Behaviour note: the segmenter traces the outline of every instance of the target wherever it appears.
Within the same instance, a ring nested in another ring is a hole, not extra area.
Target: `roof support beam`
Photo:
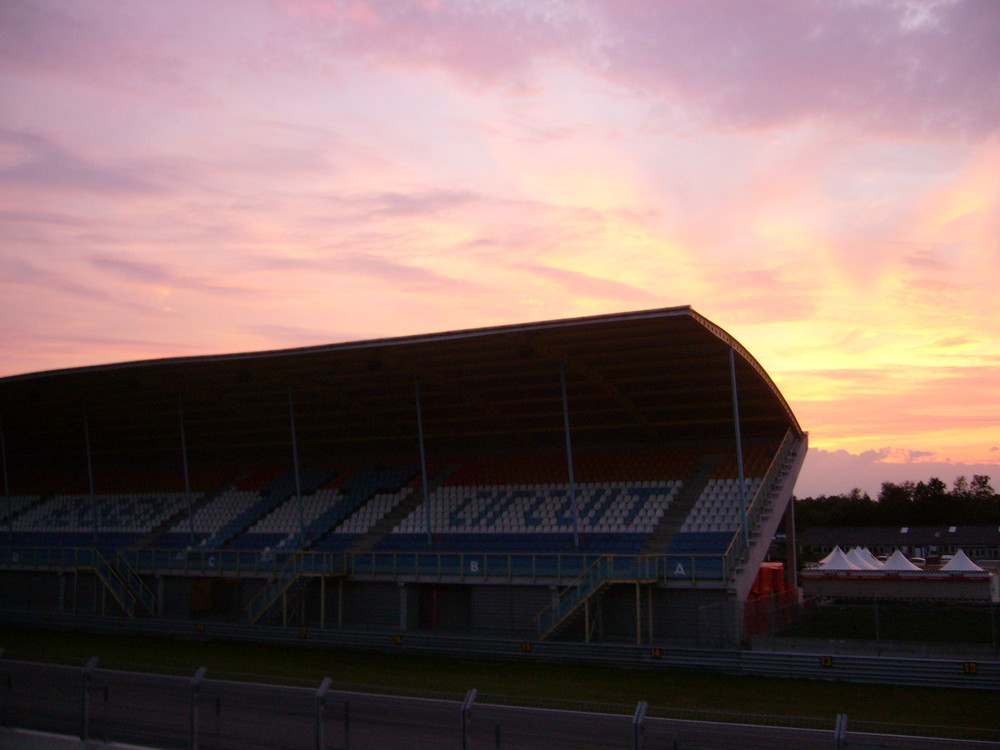
[[[648,439],[656,440],[660,437],[656,429],[628,397],[620,391],[618,387],[599,372],[578,359],[572,357],[563,350],[554,346],[545,344],[534,338],[529,344],[533,350],[548,358],[568,366],[584,377],[592,384],[598,388],[643,429]]]
[[[355,393],[348,396],[341,391],[332,387],[328,390],[324,390],[324,396],[335,402],[341,407],[363,420],[375,422],[385,434],[392,435],[395,439],[404,440],[409,436],[400,427],[399,423],[382,417],[378,410],[362,396]]]
[[[437,371],[421,369],[420,373],[424,380],[438,385],[483,414],[500,426],[517,440],[523,448],[529,451],[537,450],[537,444],[514,420],[487,402],[470,388]]]

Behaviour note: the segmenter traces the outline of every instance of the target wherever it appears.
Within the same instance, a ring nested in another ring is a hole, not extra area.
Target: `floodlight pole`
[[[9,542],[13,545],[13,517],[12,500],[10,494],[4,430],[2,418],[0,418],[0,455],[2,455],[2,462],[4,478],[4,491],[7,509]]]
[[[299,549],[302,549],[305,543],[304,534],[304,517],[300,478],[299,461],[297,445],[294,405],[291,386],[289,387],[288,394],[290,425],[292,445],[295,486],[298,508],[299,532]]]
[[[186,441],[186,435],[183,402],[182,396],[178,396],[181,448],[184,483],[184,488],[187,502],[188,514],[189,537],[191,546],[194,546],[194,530],[192,500],[190,487],[189,470]]]
[[[416,408],[417,416],[418,436],[421,470],[423,499],[426,534],[428,547],[432,546],[432,535],[430,510],[430,499],[428,489],[425,448],[422,417],[419,375],[414,374],[414,379]]]
[[[560,361],[560,375],[564,417],[564,426],[569,476],[569,487],[571,503],[573,514],[573,538],[574,548],[579,548],[579,517],[576,494],[569,415],[567,388],[565,370],[565,362]]]
[[[89,491],[91,508],[94,515],[94,540],[96,545],[98,538],[98,509],[96,505],[92,464],[92,458],[89,429],[89,421],[87,412],[84,409],[84,427]]]
[[[739,486],[739,493],[744,543],[748,551],[750,547],[748,521],[743,459],[738,394],[735,363],[735,353],[734,346],[729,347],[729,358],[734,420],[734,425]]]

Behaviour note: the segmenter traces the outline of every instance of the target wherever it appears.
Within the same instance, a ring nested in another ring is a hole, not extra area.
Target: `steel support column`
[[[414,380],[420,461],[422,484],[424,512],[426,532],[428,546],[432,546],[432,535],[430,509],[430,500],[428,490],[425,445],[424,439],[419,376],[415,375]]]
[[[298,549],[302,550],[305,544],[304,531],[304,516],[297,445],[294,404],[291,387],[289,387],[288,392],[289,412],[295,486],[298,510],[299,529],[298,540]]]
[[[94,519],[93,527],[94,533],[94,541],[97,542],[99,530],[98,511],[96,504],[92,464],[92,458],[89,429],[89,419],[86,411],[84,411],[84,425],[88,480],[90,504]]]
[[[640,584],[637,580],[635,583],[635,606],[636,628],[636,645],[641,645],[641,626],[642,622],[641,609],[641,593]]]
[[[189,468],[186,443],[186,434],[183,403],[182,399],[179,395],[178,399],[182,462],[184,483],[184,489],[187,503],[188,515],[189,539],[192,548],[195,542],[194,533],[193,512],[189,473]]]
[[[652,583],[647,586],[647,613],[648,617],[647,628],[647,636],[649,643],[653,644],[654,631],[653,624],[653,599],[655,588],[655,584]]]
[[[9,542],[13,545],[13,518],[12,499],[10,495],[5,440],[5,436],[2,419],[0,419],[0,455],[2,455],[2,463],[4,479],[4,492],[7,509]]]
[[[734,425],[739,488],[739,496],[742,519],[743,541],[748,550],[750,545],[747,510],[746,491],[744,477],[743,455],[740,422],[738,394],[735,364],[735,350],[730,346],[729,357],[734,420]]]
[[[564,419],[564,426],[569,478],[569,487],[573,519],[573,536],[574,548],[579,548],[579,516],[577,504],[570,425],[567,388],[565,372],[565,362],[560,362],[560,374]]]
[[[795,515],[795,500],[789,502],[785,513],[786,549],[785,578],[785,582],[794,588],[798,588],[798,562],[797,539]]]

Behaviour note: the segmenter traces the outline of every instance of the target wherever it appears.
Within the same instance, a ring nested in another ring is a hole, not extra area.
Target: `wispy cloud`
[[[50,291],[98,302],[111,303],[115,301],[113,296],[99,287],[76,282],[70,274],[56,272],[16,258],[0,258],[0,284],[8,286],[25,286],[32,287],[40,291]]]
[[[74,153],[51,138],[37,133],[21,132],[0,128],[0,148],[7,153],[6,165],[0,166],[0,184],[16,185],[21,188],[52,190],[75,190],[108,194],[147,194],[159,190],[157,184],[135,170],[120,165],[96,163]]]
[[[324,196],[323,201],[329,212],[323,218],[328,221],[339,223],[356,223],[391,218],[430,218],[440,213],[466,209],[480,201],[481,197],[471,191],[440,189],[439,190],[397,191],[349,195],[337,194]]]
[[[289,347],[296,347],[350,341],[358,338],[357,332],[346,330],[329,330],[283,325],[258,324],[246,328],[253,336]]]
[[[449,276],[424,267],[397,261],[387,257],[365,253],[330,253],[332,254],[311,257],[267,256],[258,255],[250,259],[250,267],[276,272],[321,274],[326,276],[343,275],[368,278],[383,284],[385,288],[412,293],[451,293],[469,296],[486,287],[482,283]]]
[[[535,276],[556,282],[574,296],[594,298],[613,301],[627,305],[640,305],[653,303],[657,299],[656,295],[634,285],[591,275],[573,270],[533,264],[519,264],[514,267]]]
[[[644,92],[673,109],[679,103],[717,128],[771,127],[807,119],[847,118],[872,131],[923,134],[947,132],[980,136],[995,131],[1000,118],[1000,53],[995,42],[1000,13],[993,3],[928,3],[916,23],[913,4],[900,2],[831,3],[824,0],[787,0],[762,6],[724,0],[690,3],[625,3],[587,2],[541,6],[514,2],[503,7],[455,2],[391,2],[368,0],[344,6],[294,1],[281,3],[295,15],[308,18],[315,37],[325,40],[330,54],[349,54],[385,64],[434,66],[482,84],[512,86],[531,91],[541,80],[540,66],[554,58],[593,71],[622,86]],[[946,53],[956,35],[967,41],[963,54]]]
[[[719,128],[768,127],[806,119],[846,119],[869,131],[922,134],[945,132],[982,136],[1000,127],[1000,51],[995,43],[1000,10],[990,3],[937,3],[929,6],[924,22],[914,25],[911,4],[888,2],[829,3],[823,0],[791,1],[758,6],[735,2],[679,3],[646,3],[606,6],[608,75],[670,100],[683,102]],[[969,41],[964,54],[941,57],[956,33]]]
[[[92,256],[86,260],[93,268],[110,273],[137,283],[187,289],[211,294],[236,295],[249,294],[253,290],[211,282],[207,280],[177,273],[158,263],[134,261],[108,256]]]

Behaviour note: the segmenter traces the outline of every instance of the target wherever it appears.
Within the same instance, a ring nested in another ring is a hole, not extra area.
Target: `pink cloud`
[[[421,0],[353,0],[347,4],[277,0],[277,5],[304,19],[318,33],[312,43],[327,48],[330,53],[397,65],[427,65],[444,69],[469,82],[525,89],[535,80],[534,67],[542,58],[562,56],[571,50],[581,37],[589,36],[584,19],[563,9],[542,6],[531,3],[477,4],[450,1],[428,2]]]
[[[717,128],[769,127],[802,119],[849,119],[868,131],[883,132],[984,134],[995,131],[1000,123],[1000,48],[995,42],[1000,20],[1000,8],[991,3],[940,3],[927,7],[927,19],[914,26],[911,4],[884,2],[835,3],[824,0],[748,3],[733,1],[698,3],[627,3],[603,6],[608,27],[606,52],[609,76],[701,112]]]
[[[977,136],[996,131],[1000,118],[1000,47],[995,43],[1000,23],[1000,9],[993,3],[964,2],[928,4],[919,15],[909,2],[870,2],[841,3],[824,0],[785,0],[750,4],[734,0],[685,3],[591,1],[555,7],[530,4],[474,5],[463,2],[400,2],[393,0],[361,0],[344,5],[294,2],[283,4],[292,12],[309,16],[332,54],[351,54],[377,62],[438,67],[469,81],[531,89],[543,79],[544,65],[556,61],[578,66],[628,88],[643,91],[670,107],[682,107],[717,129],[764,128],[805,119],[849,120],[865,131],[924,134],[961,133]]]
[[[28,287],[74,297],[110,303],[114,298],[103,289],[79,282],[72,275],[50,270],[19,258],[0,258],[0,279],[8,288]]]
[[[800,498],[824,495],[848,494],[853,488],[860,488],[876,499],[883,482],[926,481],[933,477],[941,478],[950,487],[958,476],[970,477],[980,474],[1000,478],[1000,463],[957,463],[929,460],[934,452],[901,450],[886,448],[854,454],[844,450],[829,451],[810,448],[795,488],[795,495]]]
[[[515,268],[541,278],[551,280],[566,288],[574,297],[595,299],[612,300],[632,306],[653,305],[657,299],[656,295],[636,286],[608,279],[601,278],[577,271],[534,264],[517,264]]]
[[[716,293],[711,306],[743,325],[753,324],[757,325],[809,319],[816,315],[817,303],[809,287],[787,271],[763,268],[735,271],[717,271],[707,274]]]
[[[95,269],[113,274],[139,284],[165,286],[175,289],[183,288],[211,294],[232,295],[249,294],[251,290],[223,284],[177,272],[163,264],[135,261],[108,256],[92,256],[86,260]]]
[[[23,189],[66,190],[116,194],[147,194],[161,189],[148,176],[123,164],[108,164],[86,159],[57,143],[54,139],[37,133],[21,132],[0,128],[0,148],[14,154],[13,163],[0,168],[0,183],[16,186]]]
[[[912,2],[801,0],[676,2],[583,0],[570,4],[434,2],[411,0],[353,0],[347,3],[276,0],[270,5],[251,6],[234,19],[228,5],[209,2],[145,8],[152,18],[126,12],[116,3],[59,6],[14,0],[4,4],[0,20],[6,29],[0,55],[8,69],[78,76],[100,86],[103,80],[142,96],[142,80],[173,89],[175,95],[209,104],[221,70],[230,87],[247,84],[250,77],[280,70],[312,78],[331,74],[341,62],[443,70],[469,84],[538,93],[548,86],[546,72],[552,65],[573,67],[643,94],[669,110],[683,110],[703,124],[718,130],[759,129],[808,120],[851,122],[863,132],[984,136],[1000,128],[1000,7],[991,2],[936,2],[917,13]]]

